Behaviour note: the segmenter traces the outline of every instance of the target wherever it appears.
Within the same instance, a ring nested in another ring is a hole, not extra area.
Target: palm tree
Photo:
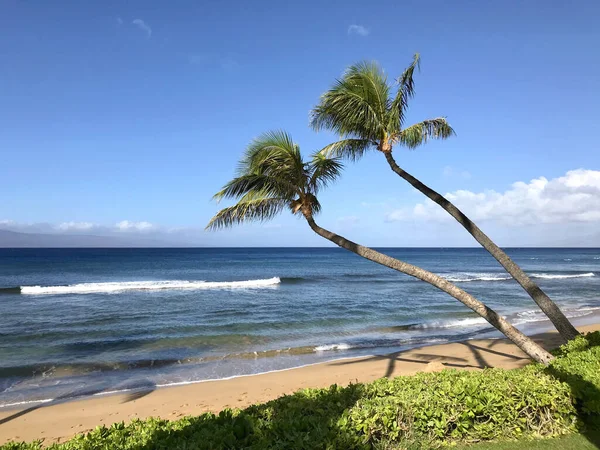
[[[335,82],[331,89],[322,95],[319,104],[311,111],[311,125],[315,130],[328,129],[338,133],[342,139],[325,147],[321,152],[326,156],[341,157],[357,160],[368,150],[375,149],[383,154],[392,170],[418,190],[440,206],[462,225],[506,270],[525,290],[552,322],[561,335],[568,340],[579,334],[559,308],[525,272],[472,221],[450,201],[401,168],[391,154],[395,144],[414,149],[432,139],[445,139],[456,134],[444,117],[429,119],[404,128],[409,101],[414,95],[413,73],[421,61],[416,53],[411,65],[407,68],[399,79],[395,95],[381,68],[375,63],[363,62],[349,67],[341,79]]]
[[[299,148],[287,133],[275,131],[263,134],[249,145],[239,164],[237,176],[229,182],[213,197],[217,200],[228,198],[238,199],[236,204],[221,210],[211,219],[206,228],[212,230],[230,227],[236,224],[252,221],[265,221],[271,219],[284,210],[288,210],[293,214],[303,217],[314,232],[341,247],[369,260],[424,281],[447,293],[471,309],[504,334],[531,358],[545,364],[554,357],[514,327],[500,315],[466,292],[440,276],[358,244],[319,226],[313,217],[322,209],[316,194],[340,175],[342,166],[338,158],[329,158],[318,152],[309,162],[304,161]]]

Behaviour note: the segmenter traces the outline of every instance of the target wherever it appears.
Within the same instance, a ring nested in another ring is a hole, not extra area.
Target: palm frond
[[[414,95],[414,82],[413,77],[415,69],[420,70],[420,53],[415,53],[413,57],[413,61],[405,70],[401,76],[398,80],[399,84],[403,89],[402,90],[408,98],[412,98]]]
[[[284,131],[278,130],[263,133],[252,141],[248,146],[238,165],[238,174],[254,172],[260,167],[264,167],[265,163],[272,163],[276,165],[286,162],[295,151],[297,146],[294,143],[290,135]]]
[[[289,206],[289,201],[286,199],[269,197],[262,194],[254,192],[246,195],[236,205],[222,209],[210,220],[205,229],[213,231],[224,228],[228,228],[241,223],[253,221],[264,222],[272,219],[284,209]]]
[[[375,62],[363,61],[349,67],[344,75],[344,79],[356,86],[362,89],[363,95],[371,103],[381,119],[385,116],[388,104],[389,95],[390,93],[386,75],[380,66]]]
[[[283,131],[271,131],[261,135],[252,142],[248,147],[238,167],[238,173],[242,174],[253,173],[258,173],[266,175],[272,175],[278,178],[286,178],[290,183],[298,185],[303,183],[306,179],[306,174],[304,168],[304,164],[299,146],[294,143],[290,135]]]
[[[330,158],[319,152],[314,155],[309,168],[311,175],[309,182],[308,191],[313,194],[315,194],[321,189],[326,187],[330,183],[336,180],[341,174],[343,167],[343,165],[338,158]]]
[[[413,77],[415,69],[420,69],[420,55],[416,53],[414,54],[412,63],[407,67],[403,73],[398,79],[398,89],[395,97],[390,106],[388,121],[388,130],[392,132],[400,130],[404,122],[409,100],[413,97],[415,92],[414,85],[414,81]]]
[[[277,197],[290,198],[296,195],[298,190],[296,186],[285,179],[263,174],[250,173],[235,178],[224,185],[222,189],[213,196],[214,200],[219,201],[225,198],[238,198],[252,192],[260,192],[264,194]]]
[[[319,153],[324,155],[324,156],[337,158],[339,157],[348,159],[352,161],[355,161],[361,158],[364,154],[371,146],[377,144],[365,139],[344,139],[330,144],[323,148]]]
[[[406,128],[400,132],[394,141],[401,143],[409,148],[413,149],[425,143],[430,139],[446,139],[456,134],[451,126],[450,126],[445,118],[436,118],[434,119],[426,120]]]
[[[350,67],[341,78],[325,93],[321,97],[320,103],[311,112],[311,125],[315,130],[328,129],[335,131],[339,134],[346,137],[353,136],[369,139],[375,139],[383,133],[388,104],[389,88],[385,75],[376,63],[363,62]]]

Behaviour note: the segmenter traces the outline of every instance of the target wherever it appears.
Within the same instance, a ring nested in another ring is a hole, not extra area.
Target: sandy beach
[[[325,387],[335,383],[345,385],[354,382],[368,382],[379,378],[413,374],[422,371],[436,371],[444,367],[468,370],[479,370],[485,367],[517,368],[527,364],[528,360],[520,350],[505,340],[470,340],[462,342],[422,347],[387,355],[338,360],[281,371],[222,380],[202,382],[153,390],[132,392],[116,395],[106,395],[66,402],[50,402],[19,409],[8,409],[0,412],[0,445],[12,440],[16,441],[42,439],[47,443],[63,441],[98,426],[123,421],[127,422],[135,418],[159,417],[167,419],[175,419],[188,415],[197,415],[207,411],[215,412],[230,407],[245,407],[255,403],[267,401],[303,388],[314,387]],[[537,334],[534,339],[547,348],[557,347],[562,341],[556,332]],[[585,332],[600,330],[600,324],[578,327]]]

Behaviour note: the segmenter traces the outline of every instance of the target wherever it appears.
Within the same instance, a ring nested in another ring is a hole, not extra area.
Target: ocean
[[[0,249],[0,407],[14,407],[24,404],[162,387],[285,369],[340,358],[386,353],[417,346],[481,337],[500,337],[489,325],[457,301],[429,285],[335,248],[197,248],[189,249]],[[533,302],[484,249],[394,248],[380,251],[442,275],[507,317],[515,326],[528,333],[552,329]],[[508,254],[530,274],[576,324],[600,322],[600,249],[526,249],[508,249]]]

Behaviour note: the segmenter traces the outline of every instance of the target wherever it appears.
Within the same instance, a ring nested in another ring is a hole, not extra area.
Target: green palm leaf
[[[313,159],[310,164],[310,171],[312,174],[309,181],[309,191],[315,194],[321,189],[325,188],[330,183],[336,180],[341,174],[343,166],[339,159],[328,158],[320,152],[313,155]]]
[[[330,129],[341,135],[352,135],[367,139],[380,138],[384,130],[384,125],[388,103],[389,89],[385,75],[375,63],[363,62],[350,67],[343,76],[341,80],[336,81],[333,87],[322,96],[320,104],[311,111],[311,125],[315,130]]]
[[[413,97],[415,92],[414,87],[414,81],[413,76],[415,69],[420,68],[420,56],[417,52],[413,58],[413,62],[405,70],[398,80],[398,89],[395,97],[390,106],[388,118],[388,129],[391,135],[394,132],[398,132],[404,123],[405,119],[405,114],[408,107],[409,100]]]
[[[425,143],[430,139],[445,139],[455,134],[454,129],[450,126],[445,118],[437,118],[420,122],[402,130],[396,140],[409,148],[413,149]]]
[[[353,161],[357,160],[364,155],[371,145],[377,145],[377,144],[365,139],[344,139],[328,145],[321,150],[320,153],[327,157],[338,158],[346,158]]]
[[[262,192],[266,195],[289,197],[299,193],[295,185],[279,177],[272,176],[254,173],[239,176],[229,182],[218,192],[213,197],[214,200],[219,201],[225,198],[237,198],[250,192]]]
[[[206,227],[207,230],[216,230],[229,227],[246,222],[255,221],[264,222],[272,219],[289,205],[288,199],[266,197],[258,193],[249,193],[241,200],[236,205],[222,209],[212,218]]]
[[[254,140],[248,147],[238,166],[238,174],[258,173],[268,175],[274,172],[278,178],[285,178],[292,184],[298,185],[304,183],[307,178],[301,153],[298,145],[294,143],[290,135],[283,131],[271,131],[263,134]]]

